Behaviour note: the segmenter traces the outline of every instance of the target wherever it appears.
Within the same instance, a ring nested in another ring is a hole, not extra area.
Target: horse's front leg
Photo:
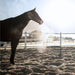
[[[11,42],[11,53],[10,62],[11,64],[15,64],[14,61],[16,49],[17,46],[19,41],[15,41],[15,40]]]

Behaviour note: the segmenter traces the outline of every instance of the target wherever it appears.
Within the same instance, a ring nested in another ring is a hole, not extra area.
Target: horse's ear
[[[36,9],[37,8],[34,8],[34,12]]]

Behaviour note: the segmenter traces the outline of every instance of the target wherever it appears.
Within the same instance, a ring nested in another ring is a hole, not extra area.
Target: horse
[[[15,56],[16,48],[19,42],[20,37],[21,38],[23,30],[29,22],[31,20],[32,20],[40,24],[44,23],[43,22],[43,21],[35,10],[37,10],[35,8],[31,10],[22,14],[15,17],[13,17],[3,20],[0,21],[1,32],[0,33],[1,36],[0,41],[9,42],[11,42],[11,53],[10,60],[10,64],[15,64],[14,61]]]

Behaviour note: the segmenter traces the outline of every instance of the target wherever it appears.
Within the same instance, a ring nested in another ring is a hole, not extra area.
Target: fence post
[[[27,37],[26,39],[27,35],[27,32],[25,32],[25,50],[26,48],[26,41]]]
[[[61,51],[62,39],[62,33],[60,31],[60,52],[59,57],[61,57],[62,53],[61,55]]]

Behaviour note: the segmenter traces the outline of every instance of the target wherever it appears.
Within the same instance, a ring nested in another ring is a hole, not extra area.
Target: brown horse
[[[14,59],[17,45],[18,45],[20,37],[21,38],[23,30],[26,26],[30,20],[33,20],[38,23],[41,24],[43,23],[42,19],[41,19],[35,10],[34,8],[33,10],[29,11],[18,16],[13,18],[9,18],[5,20],[0,21],[0,24],[1,30],[0,34],[1,38],[0,36],[0,41],[11,42],[11,52],[10,63],[13,64],[14,64]]]

